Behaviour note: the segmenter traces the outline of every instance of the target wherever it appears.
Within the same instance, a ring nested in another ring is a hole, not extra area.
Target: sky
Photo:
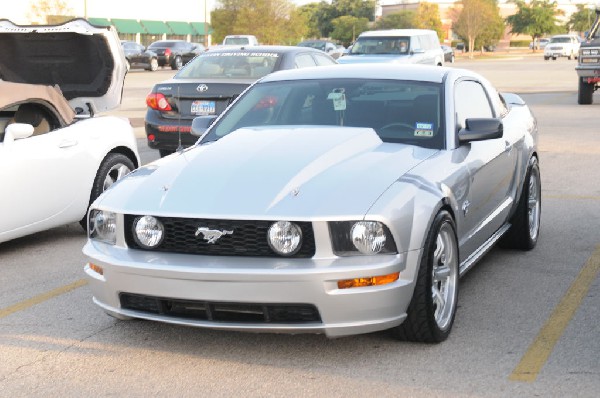
[[[132,19],[190,21],[204,21],[204,14],[205,0],[86,0],[64,0],[73,11],[75,16],[84,17],[86,7],[88,17],[95,17]],[[31,5],[39,0],[0,0],[0,18],[6,18],[18,24],[28,24],[32,22],[28,16]],[[207,14],[217,5],[217,0],[206,0]],[[320,0],[291,0],[294,4],[301,5]]]

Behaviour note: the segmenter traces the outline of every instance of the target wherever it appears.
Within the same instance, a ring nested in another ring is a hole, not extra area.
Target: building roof
[[[165,22],[161,21],[140,20],[140,22],[146,30],[147,33],[152,34],[169,34],[171,33],[171,29],[169,27]]]
[[[118,33],[125,34],[148,33],[144,28],[137,20],[127,19],[111,19],[111,22],[115,27]]]

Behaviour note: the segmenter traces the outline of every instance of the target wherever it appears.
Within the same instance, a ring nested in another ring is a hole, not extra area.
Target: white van
[[[436,32],[432,30],[420,29],[393,29],[387,30],[368,31],[361,33],[348,52],[338,59],[338,63],[363,63],[384,62],[425,64],[442,66],[444,62],[444,55]]]

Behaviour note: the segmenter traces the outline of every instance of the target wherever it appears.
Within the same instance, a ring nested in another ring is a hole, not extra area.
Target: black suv
[[[158,63],[160,67],[169,66],[174,70],[178,70],[197,55],[204,52],[205,48],[202,44],[187,42],[183,40],[164,40],[151,43],[148,47],[148,50],[155,52],[158,56]]]
[[[578,76],[578,104],[592,104],[593,100],[593,93],[600,88],[600,8],[596,8],[596,19],[592,25],[584,42],[581,43],[579,51],[578,62],[576,69]]]

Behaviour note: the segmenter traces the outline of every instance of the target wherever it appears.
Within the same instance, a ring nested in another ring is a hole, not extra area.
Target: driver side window
[[[455,93],[456,119],[457,129],[458,130],[465,127],[465,120],[471,118],[494,118],[488,97],[483,87],[479,82],[473,81],[461,81],[456,84]]]

